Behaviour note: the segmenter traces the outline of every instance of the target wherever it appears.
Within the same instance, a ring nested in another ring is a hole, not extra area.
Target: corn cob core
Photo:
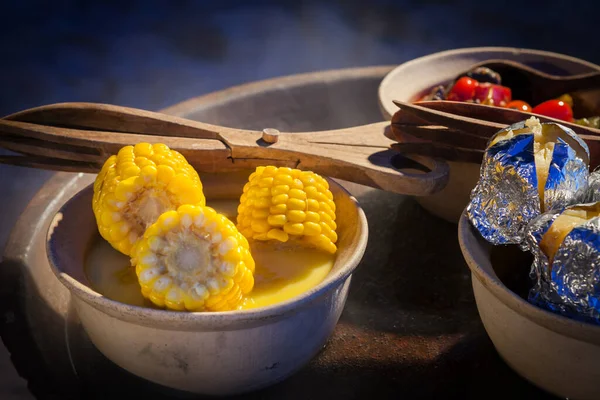
[[[242,304],[244,296],[252,290],[254,283],[254,261],[250,253],[248,241],[238,231],[233,223],[210,207],[183,205],[177,209],[163,213],[154,224],[149,227],[132,251],[132,261],[144,296],[158,306],[174,310],[203,311],[224,311],[236,309]]]
[[[117,154],[108,158],[94,183],[93,208],[100,234],[116,249],[126,255],[130,255],[132,247],[143,234],[146,229],[165,211],[174,209],[183,204],[193,204],[206,205],[201,182],[197,173],[181,154],[162,144],[140,143],[134,146],[124,146]]]
[[[243,190],[238,209],[237,226],[241,233],[250,239],[265,241],[272,240],[283,242],[293,241],[313,246],[333,254],[337,249],[335,244],[337,240],[336,227],[336,207],[327,180],[313,172],[281,167],[259,167],[251,175]]]

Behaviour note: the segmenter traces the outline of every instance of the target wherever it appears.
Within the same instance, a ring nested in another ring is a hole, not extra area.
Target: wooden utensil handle
[[[89,173],[97,173],[101,167],[101,165],[93,163],[73,161],[46,157],[36,157],[12,156],[0,155],[0,164],[4,164],[24,167],[41,169],[53,171],[72,172],[76,173],[80,172]]]
[[[30,109],[7,116],[3,119],[66,128],[94,130],[135,134],[168,136],[218,140],[220,132],[234,129],[212,125],[159,113],[138,109],[107,104],[91,103],[58,103]]]
[[[473,163],[481,163],[484,154],[484,150],[463,148],[452,146],[447,146],[442,144],[405,142],[406,143],[397,143],[391,146],[394,149],[413,158],[415,154],[424,156],[440,158],[451,161],[455,161]]]
[[[292,133],[279,133],[276,143],[269,143],[263,140],[263,134],[258,132],[224,132],[220,135],[230,149],[234,163],[254,167],[267,164],[292,166],[302,169],[309,169],[322,175],[341,179],[380,189],[403,194],[425,196],[441,190],[447,183],[449,172],[447,164],[441,160],[437,160],[425,157],[414,157],[413,161],[421,165],[418,172],[414,172],[394,163],[395,152],[390,150],[390,145],[395,143],[384,135],[389,126],[389,121],[374,124],[331,131]]]
[[[392,123],[392,131],[396,140],[401,141],[400,137],[404,134],[409,135],[421,142],[430,142],[466,148],[485,149],[489,139],[467,133],[463,131],[447,128],[442,126],[428,125],[417,126]]]
[[[446,101],[423,101],[415,103],[417,106],[459,116],[480,120],[479,123],[488,122],[492,123],[490,131],[494,133],[493,129],[500,129],[508,125],[525,120],[533,116],[537,118],[542,122],[553,122],[561,124],[571,129],[576,133],[580,135],[596,135],[600,136],[600,130],[576,124],[537,114],[528,113],[518,110],[478,104],[464,102]],[[400,108],[403,106],[408,109],[409,105],[406,103],[397,102]],[[457,128],[453,122],[452,128]]]
[[[33,145],[43,146],[44,141],[52,142],[53,157],[81,161],[72,146],[86,147],[99,151],[99,157],[107,157],[126,144],[132,144],[142,141],[161,142],[181,152],[199,172],[229,171],[266,165],[286,166],[312,170],[320,174],[403,194],[425,196],[440,190],[446,185],[449,172],[446,162],[418,156],[413,161],[421,165],[420,170],[429,172],[414,172],[394,163],[395,152],[389,149],[393,142],[383,134],[390,127],[388,122],[332,131],[295,133],[282,133],[276,143],[265,141],[261,132],[243,130],[207,124],[148,111],[110,105],[89,103],[63,103],[40,107],[11,115],[0,121],[0,134],[27,140],[12,149],[23,149],[22,153],[37,156],[43,155],[42,151],[34,152]],[[97,160],[94,155],[89,155],[85,161]]]

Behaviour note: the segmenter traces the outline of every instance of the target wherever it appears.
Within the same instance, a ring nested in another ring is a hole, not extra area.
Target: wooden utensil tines
[[[324,175],[398,193],[423,196],[437,192],[446,185],[448,178],[448,165],[443,161],[417,155],[408,159],[389,149],[394,140],[384,131],[389,130],[389,121],[345,129],[318,132],[282,133],[275,130],[253,131],[222,127],[148,111],[111,105],[90,103],[63,103],[40,107],[13,114],[0,120],[0,146],[21,155],[0,156],[0,162],[9,164],[55,170],[78,172],[98,172],[106,159],[124,146],[142,142],[163,143],[182,153],[199,172],[226,172],[266,165],[283,166],[308,170]]]
[[[590,151],[590,168],[596,168],[600,163],[600,130],[562,121],[552,118],[517,110],[464,102],[442,101],[425,101],[414,103],[395,101],[400,110],[393,116],[391,128],[387,133],[391,139],[398,141],[391,147],[402,153],[411,155],[415,154],[452,161],[477,163],[481,162],[488,141],[495,133],[509,125],[535,116],[542,122],[555,122],[570,128],[586,142]]]

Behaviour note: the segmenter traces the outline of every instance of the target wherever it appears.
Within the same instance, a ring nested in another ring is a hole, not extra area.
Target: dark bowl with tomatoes
[[[393,100],[409,102],[435,98],[459,101],[471,101],[494,106],[516,108],[522,111],[529,111],[571,122],[583,124],[594,127],[593,123],[600,123],[600,118],[593,118],[600,115],[600,90],[589,90],[585,88],[556,98],[541,98],[535,93],[528,93],[527,87],[518,75],[507,75],[500,71],[472,71],[473,66],[489,60],[505,60],[518,62],[552,75],[572,75],[600,71],[600,66],[580,59],[561,54],[537,50],[497,47],[479,47],[453,50],[432,54],[401,64],[390,72],[382,81],[379,88],[379,96],[380,108],[385,118],[390,119],[398,109]],[[469,201],[470,193],[479,178],[480,164],[466,162],[448,161],[450,168],[450,178],[448,184],[442,191],[430,196],[415,198],[430,213],[456,224]],[[406,134],[406,141],[415,140]]]

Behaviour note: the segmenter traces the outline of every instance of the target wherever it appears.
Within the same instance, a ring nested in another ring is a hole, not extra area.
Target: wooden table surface
[[[324,348],[307,366],[285,381],[266,389],[236,398],[243,399],[325,399],[338,398],[361,399],[376,394],[378,398],[390,399],[402,396],[412,399],[444,398],[477,399],[500,400],[517,397],[543,399],[552,398],[517,375],[498,356],[480,321],[472,294],[470,273],[463,260],[456,238],[456,225],[441,220],[427,213],[412,198],[344,182],[344,186],[356,197],[365,211],[369,224],[369,243],[362,261],[353,275],[347,303],[333,335]],[[62,173],[53,177],[35,199],[35,213],[25,214],[18,224],[24,240],[29,230],[32,240],[11,255],[8,267],[21,269],[26,289],[13,288],[14,294],[3,299],[2,310],[9,311],[13,321],[7,325],[3,335],[22,371],[27,375],[33,392],[40,397],[48,392],[63,398],[105,399],[126,395],[163,400],[179,397],[182,393],[159,387],[129,374],[104,357],[90,342],[75,313],[70,312],[65,321],[60,309],[69,309],[68,304],[44,303],[39,300],[49,290],[65,290],[54,282],[43,253],[45,233],[54,212],[67,198],[60,192],[65,188],[74,193],[88,184],[94,176],[79,178],[72,174]],[[78,378],[71,375],[67,354]],[[19,300],[28,302],[30,310],[18,305]],[[45,227],[37,230],[39,222]]]

